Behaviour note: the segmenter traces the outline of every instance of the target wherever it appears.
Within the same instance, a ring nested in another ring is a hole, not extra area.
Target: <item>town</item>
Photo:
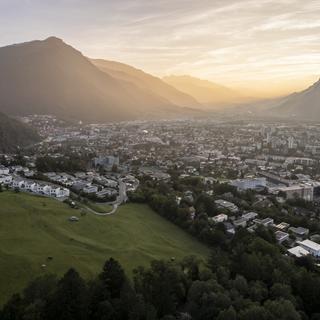
[[[214,234],[221,226],[228,237],[232,237],[241,227],[253,233],[262,226],[270,230],[281,247],[285,248],[284,253],[298,257],[309,255],[320,258],[320,165],[320,126],[308,123],[229,121],[208,120],[140,121],[100,124],[69,123],[49,115],[33,115],[20,119],[36,128],[43,140],[37,145],[23,149],[16,155],[5,154],[1,155],[0,180],[2,187],[56,198],[62,201],[68,198],[77,196],[95,202],[120,204],[127,201],[135,201],[146,189],[146,185],[151,184],[154,189],[165,188],[170,199],[174,199],[176,208],[186,211],[185,219],[190,226],[199,219],[205,219],[206,232]],[[199,204],[204,196],[212,205],[210,210]]]

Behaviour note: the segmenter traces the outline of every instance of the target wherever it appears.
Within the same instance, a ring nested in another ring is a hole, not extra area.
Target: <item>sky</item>
[[[0,46],[53,36],[57,36],[92,58],[102,58],[127,63],[159,76],[187,74],[236,88],[251,95],[274,96],[300,90],[317,81],[320,76],[320,0],[121,0],[0,0]]]

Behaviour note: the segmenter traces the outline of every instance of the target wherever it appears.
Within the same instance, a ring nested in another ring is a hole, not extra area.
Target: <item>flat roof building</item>
[[[307,240],[302,241],[298,242],[297,243],[306,250],[312,255],[316,257],[320,257],[320,244],[317,243],[307,239]]]
[[[308,255],[310,253],[307,250],[300,246],[295,246],[297,247],[294,247],[290,249],[288,249],[288,252],[292,255],[298,258],[300,258],[300,257]]]

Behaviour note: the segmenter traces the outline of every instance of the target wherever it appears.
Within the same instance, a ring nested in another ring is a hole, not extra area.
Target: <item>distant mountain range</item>
[[[39,136],[32,129],[20,122],[14,119],[10,118],[2,113],[0,113],[0,153],[10,152],[14,152],[20,147],[24,147],[39,141]]]
[[[285,98],[281,103],[274,107],[268,110],[268,114],[271,114],[275,116],[279,116],[294,119],[309,120],[313,120],[320,121],[320,79],[307,89],[297,93],[294,93]]]
[[[142,90],[147,90],[157,97],[179,106],[183,106],[193,108],[198,108],[202,105],[194,98],[188,94],[180,91],[163,81],[159,78],[144,72],[129,65],[113,61],[109,61],[100,59],[91,59],[92,63],[96,66],[102,71],[111,76],[119,81],[123,81],[131,83],[137,87]]]
[[[65,119],[83,120],[89,122],[100,122],[124,120],[163,119],[208,116],[206,111],[226,110],[230,113],[234,112],[241,113],[245,109],[244,114],[249,112],[256,103],[252,103],[247,109],[241,107],[254,99],[243,96],[235,90],[208,81],[186,76],[172,76],[161,79],[125,64],[113,61],[101,60],[91,60],[55,36],[42,41],[33,41],[0,48],[0,111],[10,115],[45,114],[52,114]],[[264,107],[257,112],[261,115],[261,111],[267,115],[306,119],[320,119],[319,99],[320,95],[320,81],[306,90],[272,102],[267,102],[270,108]]]
[[[228,105],[233,104],[237,104],[245,102],[251,100],[248,98],[243,96],[239,93],[232,89],[212,82],[207,80],[204,80],[193,77],[186,75],[181,76],[168,76],[163,78],[163,80],[172,86],[181,91],[187,93],[192,96],[203,105],[206,109],[210,109]]]
[[[92,62],[78,51],[66,44],[60,39],[51,37],[43,41],[34,41],[0,48],[0,111],[10,114],[18,115],[35,114],[52,114],[66,118],[94,121],[125,120],[157,118],[166,118],[189,115],[195,111],[189,107],[199,105],[195,99],[171,87],[160,80],[128,66],[112,63],[101,61]]]

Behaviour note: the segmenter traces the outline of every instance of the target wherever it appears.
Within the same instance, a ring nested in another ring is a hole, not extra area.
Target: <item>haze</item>
[[[320,68],[320,1],[282,0],[278,1],[266,0],[191,1],[167,0],[158,1],[138,0],[105,1],[97,0],[61,0],[52,2],[47,0],[0,0],[0,46],[36,39],[42,39],[52,35],[60,37],[79,49],[86,55],[93,58],[105,58],[124,62],[160,76],[175,74],[187,74],[239,89],[246,94],[266,97],[280,95],[303,89],[319,78]]]

